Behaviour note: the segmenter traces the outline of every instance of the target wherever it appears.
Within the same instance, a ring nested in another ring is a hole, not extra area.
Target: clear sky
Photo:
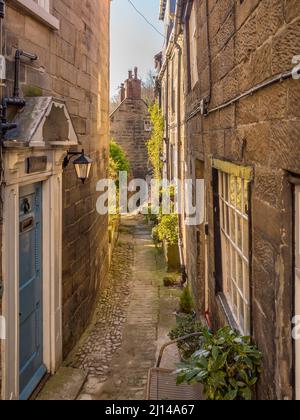
[[[128,0],[112,0],[111,5],[111,97],[118,93],[118,86],[127,78],[128,70],[138,65],[140,77],[145,78],[149,70],[153,68],[154,57],[162,48],[164,39],[151,28],[136,12],[129,3]],[[159,13],[159,0],[132,0],[136,7],[162,32],[162,26],[158,19]]]

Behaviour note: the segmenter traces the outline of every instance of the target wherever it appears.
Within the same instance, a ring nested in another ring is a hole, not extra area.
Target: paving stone
[[[159,327],[161,310],[160,305],[166,303],[160,299],[163,275],[165,275],[163,260],[157,256],[157,251],[155,247],[151,248],[152,244],[150,227],[146,225],[142,216],[123,218],[120,228],[120,237],[119,242],[115,250],[109,277],[109,285],[99,298],[93,323],[82,339],[78,347],[68,362],[68,366],[84,367],[88,373],[88,377],[79,397],[80,400],[141,400],[145,398],[148,373],[149,369],[154,366],[158,351],[157,342],[168,341],[166,330]],[[173,318],[172,314],[176,308],[178,301],[173,295],[169,304],[170,311],[164,314],[164,328],[171,329]],[[175,361],[179,360],[176,351],[171,356]],[[163,338],[159,337],[160,331],[163,331]]]
[[[76,400],[84,384],[87,377],[86,372],[80,369],[66,368],[62,367],[47,383],[37,398],[37,400],[45,401],[46,400],[58,401],[65,400]]]

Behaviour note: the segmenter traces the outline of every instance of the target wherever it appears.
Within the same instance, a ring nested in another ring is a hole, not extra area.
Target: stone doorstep
[[[87,377],[87,373],[83,370],[64,367],[61,367],[55,375],[51,377],[39,394],[36,400],[43,401],[75,401],[78,397],[86,381]]]

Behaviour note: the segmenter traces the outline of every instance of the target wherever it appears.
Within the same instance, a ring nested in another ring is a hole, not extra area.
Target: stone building
[[[109,0],[67,2],[63,0],[12,0],[0,2],[1,46],[1,180],[1,262],[0,297],[1,393],[2,399],[27,399],[46,373],[55,373],[64,358],[73,348],[90,320],[97,292],[105,282],[108,265],[107,247],[108,243],[107,217],[99,217],[96,211],[96,184],[99,179],[107,177],[109,120]],[[90,168],[89,159],[93,160],[89,176],[84,185],[78,178],[85,178],[85,174],[75,173],[73,161],[82,155],[69,155],[68,152],[81,152],[82,148],[87,157],[80,171]]]
[[[171,178],[177,174],[180,178],[205,179],[205,224],[194,227],[186,226],[182,217],[181,228],[183,261],[191,288],[194,292],[198,312],[210,320],[214,328],[229,324],[252,338],[264,355],[264,369],[257,391],[257,399],[300,399],[300,342],[293,339],[293,317],[300,314],[299,243],[300,209],[299,205],[300,183],[300,86],[299,75],[300,29],[300,2],[293,0],[236,0],[222,1],[212,0],[176,1],[176,12],[170,14],[170,1],[162,0],[160,18],[170,22],[172,26],[158,79],[161,88],[162,106],[166,123],[166,147],[167,163],[166,172]]]
[[[113,139],[123,148],[130,163],[133,177],[136,178],[145,179],[148,171],[148,155],[146,143],[150,139],[152,128],[147,104],[142,98],[142,83],[138,76],[138,69],[134,68],[134,74],[130,70],[128,78],[121,86],[120,91],[120,103],[116,110],[110,116],[110,137]]]

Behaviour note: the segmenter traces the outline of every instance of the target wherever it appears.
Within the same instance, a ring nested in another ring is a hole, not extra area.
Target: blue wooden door
[[[20,328],[20,400],[27,400],[35,389],[45,374],[46,369],[43,363],[43,346],[42,285],[42,187],[40,183],[20,189],[19,214],[19,219],[20,225],[19,232],[19,244],[20,250],[19,259],[20,271],[19,275],[20,281],[20,312],[19,316]]]

